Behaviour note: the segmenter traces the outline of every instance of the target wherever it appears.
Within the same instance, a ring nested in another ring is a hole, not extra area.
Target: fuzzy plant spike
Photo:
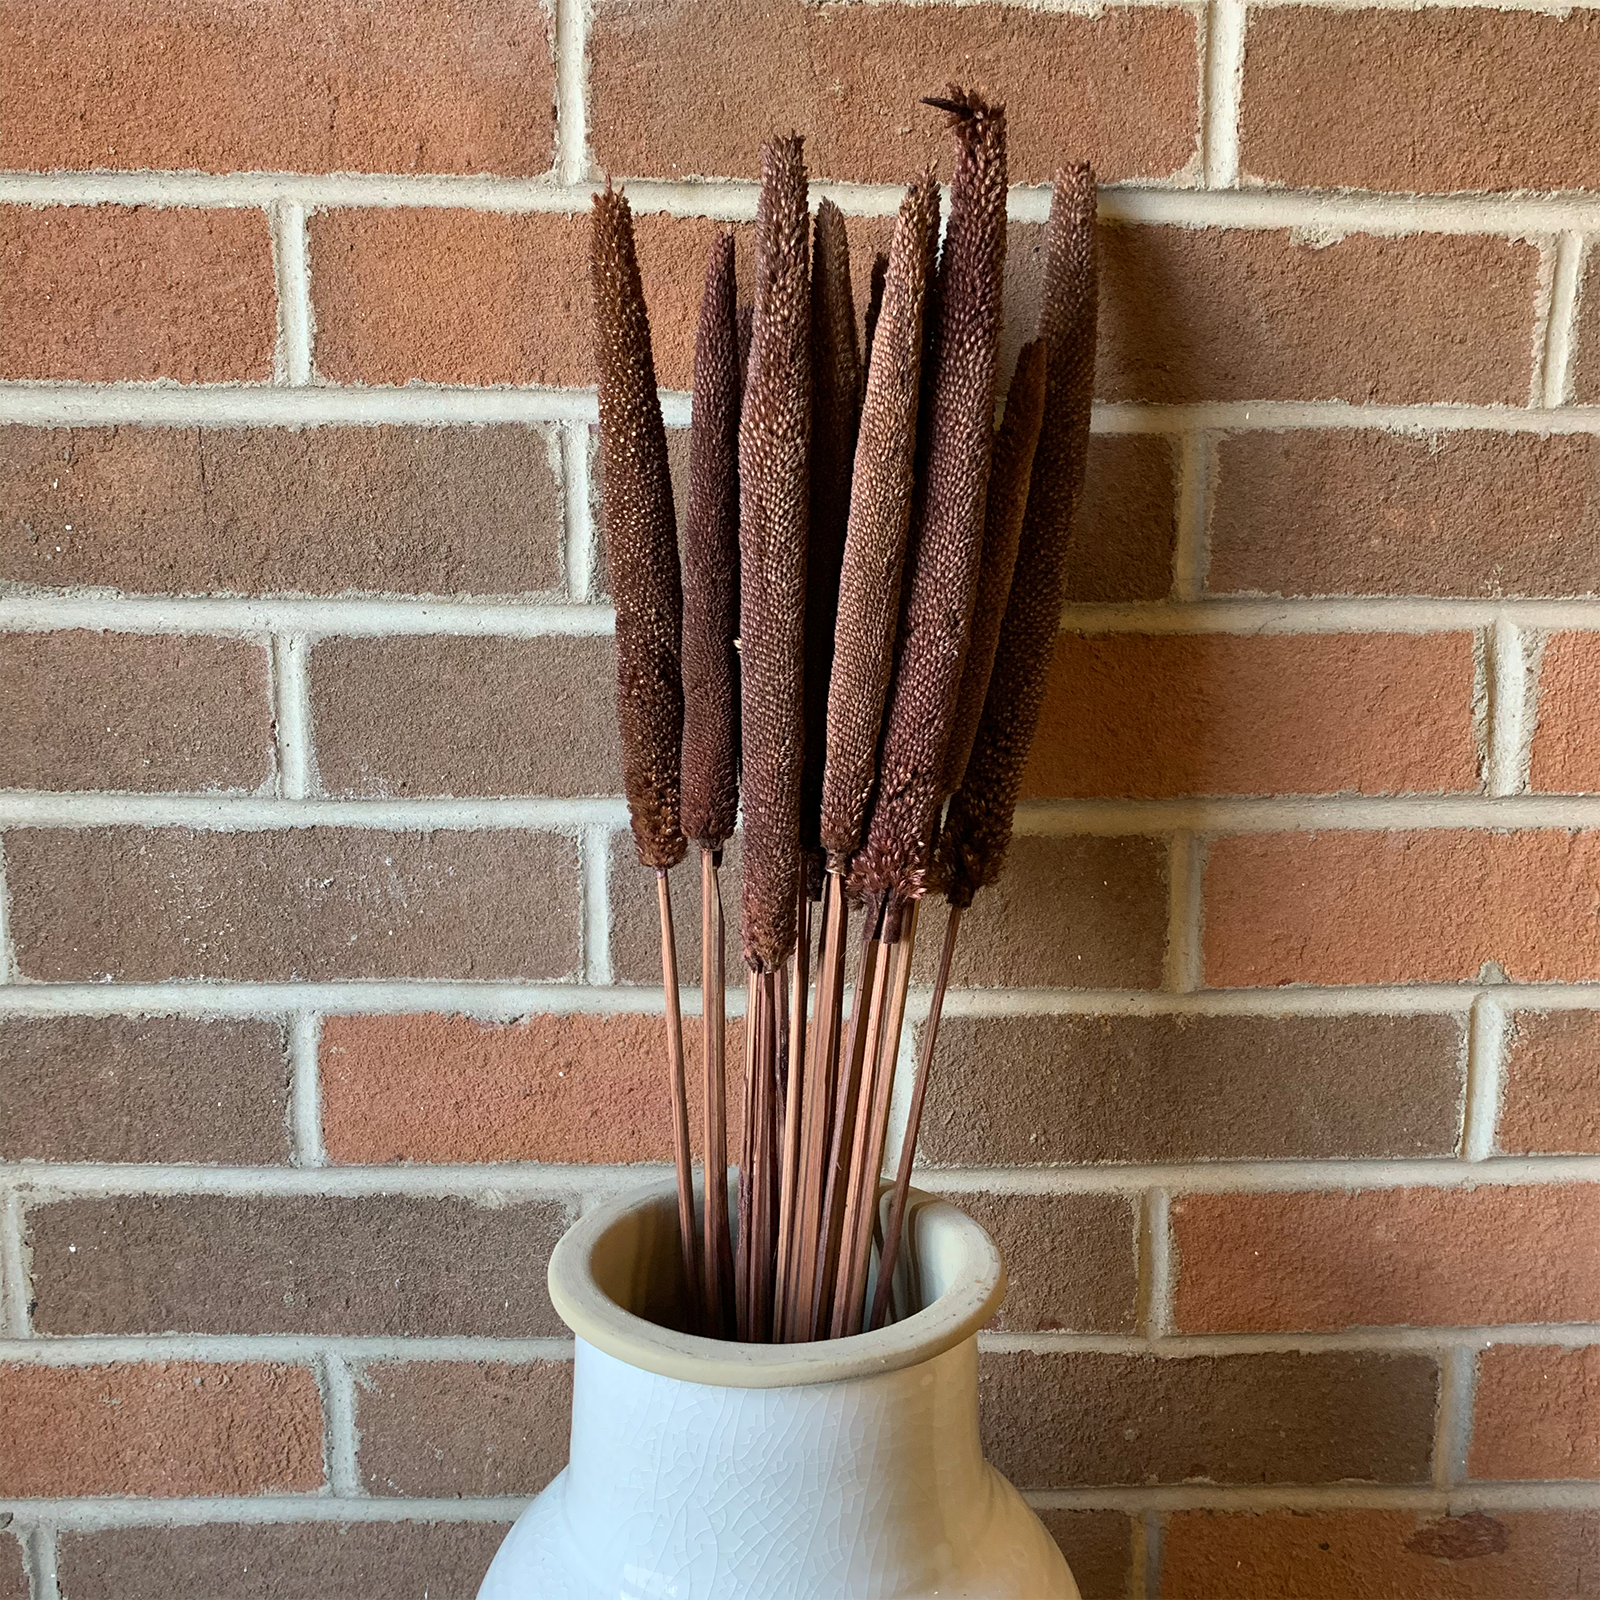
[[[644,864],[664,871],[684,858],[686,843],[680,824],[680,750],[683,725],[683,696],[680,661],[682,605],[671,482],[648,325],[628,201],[609,186],[595,197],[591,233],[591,271],[601,450],[605,475],[604,522],[616,616],[617,697],[624,781],[637,853]]]
[[[742,933],[746,963],[756,972],[778,972],[795,944],[799,867],[800,782],[803,753],[803,679],[811,408],[808,184],[798,135],[766,145],[756,227],[757,281],[749,363],[739,438],[741,589],[740,629],[744,807]]]
[[[882,305],[889,260],[888,253],[878,252],[874,258],[871,269],[868,299],[864,316],[863,339],[863,368],[870,362],[871,350]]]
[[[827,746],[821,814],[821,841],[833,864],[842,867],[860,843],[874,784],[879,737],[891,670],[907,533],[912,507],[921,357],[930,247],[939,232],[939,189],[930,172],[911,185],[899,209],[875,328],[855,456],[828,703]]]
[[[741,385],[733,235],[725,232],[715,241],[709,259],[696,343],[687,512],[684,542],[682,823],[685,834],[706,849],[719,850],[736,827],[738,792],[738,660],[736,646],[739,604],[738,442]]]
[[[1005,254],[1006,150],[1004,111],[973,94],[954,89],[940,107],[949,110],[958,145],[950,218],[940,262],[932,372],[925,383],[927,410],[922,468],[907,561],[910,572],[868,838],[852,869],[855,891],[903,903],[922,894],[942,800],[944,770],[970,638],[993,443],[994,394]]]
[[[940,847],[940,870],[947,897],[955,908],[969,906],[976,891],[998,879],[1009,846],[1015,807],[1035,734],[1057,636],[1065,582],[1070,524],[1082,490],[1094,372],[1098,292],[1095,247],[1096,186],[1091,168],[1084,163],[1064,170],[1056,179],[1046,240],[1046,284],[1040,331],[1047,348],[1046,400],[1012,586],[984,709],[962,784],[951,805]]]

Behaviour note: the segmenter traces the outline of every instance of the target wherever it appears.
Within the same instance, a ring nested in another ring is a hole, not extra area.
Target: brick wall
[[[750,220],[759,137],[793,122],[868,250],[935,133],[911,101],[953,74],[1004,93],[1015,121],[1010,351],[1030,324],[1051,163],[1087,150],[1106,177],[1101,396],[1070,608],[1010,878],[972,913],[924,1135],[929,1177],[997,1231],[1016,1281],[983,1355],[988,1446],[1062,1538],[1090,1598],[1573,1597],[1600,1589],[1600,793],[1600,290],[1583,291],[1600,217],[1600,21],[1590,9],[1111,4],[823,5],[790,0],[330,0],[307,13],[269,0],[0,0],[0,471],[0,802],[5,886],[0,941],[0,1598],[136,1600],[182,1592],[234,1600],[466,1598],[508,1520],[562,1459],[570,1349],[543,1293],[545,1253],[571,1217],[666,1156],[648,884],[630,860],[609,723],[610,615],[594,515],[583,271],[585,184],[604,168],[630,175],[664,381],[682,391],[710,219]]]

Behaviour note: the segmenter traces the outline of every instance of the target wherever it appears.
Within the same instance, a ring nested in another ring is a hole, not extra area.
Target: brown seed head
[[[863,365],[870,362],[871,350],[882,305],[889,260],[887,253],[879,252],[874,257],[870,274],[868,303],[865,311],[863,341]]]
[[[604,521],[616,617],[618,712],[624,780],[637,852],[643,864],[664,869],[683,859],[686,847],[679,816],[683,695],[680,665],[682,604],[672,492],[646,312],[628,201],[609,186],[595,198],[591,234],[591,270],[601,449],[605,474]]]

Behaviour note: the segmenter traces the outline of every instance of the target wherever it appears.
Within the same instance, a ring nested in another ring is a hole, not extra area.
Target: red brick
[[[1591,509],[1600,462],[1600,440],[1587,436],[1451,432],[1422,438],[1351,429],[1240,433],[1220,440],[1212,488],[1208,591],[1306,595],[1354,593],[1462,596],[1573,595],[1600,591],[1600,546]]]
[[[174,1573],[182,1573],[187,1592],[214,1600],[348,1600],[471,1600],[507,1528],[506,1523],[396,1521],[289,1523],[222,1523],[194,1526],[125,1528],[59,1535],[57,1568],[62,1591],[74,1600],[171,1600]]]
[[[1551,190],[1600,187],[1600,122],[1591,88],[1600,69],[1600,23],[1581,11],[1556,16],[1468,7],[1359,11],[1272,6],[1251,16],[1246,42],[1240,133],[1242,171],[1250,178],[1305,187],[1418,191]]]
[[[1260,834],[1220,839],[1212,844],[1205,872],[1204,977],[1212,986],[1474,981],[1497,968],[1513,981],[1583,980],[1599,977],[1600,832],[1548,830],[1488,833],[1439,829],[1382,833]]]
[[[33,585],[98,586],[153,593],[467,594],[516,595],[554,591],[561,583],[562,506],[547,435],[540,429],[503,424],[491,427],[330,427],[302,429],[0,428],[0,470],[9,491],[0,510],[0,578]]]
[[[615,654],[611,638],[563,637],[516,640],[481,638],[402,637],[375,639],[347,638],[320,642],[311,653],[311,702],[318,774],[323,792],[339,795],[619,795],[622,785],[616,730]]]
[[[1491,1480],[1600,1478],[1600,1345],[1569,1349],[1554,1346],[1500,1345],[1479,1354],[1468,1470],[1471,1477]]]
[[[1556,633],[1545,643],[1538,680],[1537,719],[1531,752],[1530,787],[1536,791],[1572,793],[1600,792],[1600,715],[1595,710],[1600,697],[1600,633]]]
[[[173,379],[181,382],[258,381],[270,378],[276,329],[276,300],[266,215],[258,210],[153,209],[148,207],[42,207],[0,206],[0,325],[8,330],[0,360],[0,377],[91,381]]]
[[[1199,1510],[1169,1513],[1162,1542],[1161,1600],[1345,1600],[1528,1600],[1568,1600],[1592,1592],[1600,1570],[1600,1518],[1589,1512],[1478,1512],[1439,1517],[1408,1511],[1368,1511],[1229,1513]]]
[[[232,1495],[316,1490],[323,1482],[320,1402],[313,1374],[305,1367],[265,1364],[172,1362],[71,1367],[14,1364],[0,1369],[0,1495],[11,1498],[111,1495]]]
[[[1094,435],[1089,442],[1084,492],[1069,534],[1065,598],[1070,603],[1151,600],[1164,598],[1170,590],[1176,527],[1176,487],[1173,443],[1163,436]]]
[[[0,636],[0,781],[7,787],[40,790],[260,790],[272,779],[274,766],[267,651],[257,643],[200,637],[148,636],[68,630]]]
[[[1474,639],[1471,634],[1205,635],[1064,635],[1058,641],[1042,717],[1024,783],[1024,794],[1051,797],[1212,794],[1449,792],[1479,788],[1479,760],[1474,725]]]
[[[308,20],[261,0],[236,0],[224,6],[193,0],[67,0],[47,7],[18,3],[0,9],[0,53],[8,64],[17,109],[0,134],[0,166],[12,168],[425,172],[534,174],[548,169],[553,155],[554,97],[550,10],[538,0],[397,0],[377,10],[357,0],[332,0]]]
[[[514,1364],[427,1363],[388,1364],[367,1368],[358,1387],[357,1425],[360,1439],[362,1483],[370,1494],[437,1498],[535,1494],[567,1463],[572,1383],[572,1363],[563,1360]]]
[[[403,834],[332,828],[230,833],[105,828],[13,831],[5,841],[16,960],[27,976],[47,981],[154,981],[203,977],[267,981],[406,978],[561,978],[579,967],[579,873],[574,843],[560,836],[509,831]]]
[[[890,4],[869,13],[849,6],[812,6],[796,0],[714,0],[697,8],[692,22],[675,7],[600,0],[591,23],[588,109],[595,160],[609,171],[667,176],[756,176],[767,131],[791,126],[807,136],[807,164],[818,177],[900,183],[931,159],[950,165],[944,117],[917,102],[952,77],[992,86],[1006,99],[1012,181],[1046,182],[1068,155],[1091,158],[1102,179],[1167,176],[1193,166],[1198,150],[1195,29],[1192,15],[1178,9],[1116,9],[1089,14],[1035,11],[1022,5],[989,3],[953,8]],[[715,94],[684,96],[681,85],[714,82]]]
[[[985,1450],[995,1467],[1024,1489],[1104,1484],[1326,1482],[1352,1478],[1397,1484],[1427,1481],[1438,1381],[1434,1360],[1421,1355],[1365,1352],[1273,1353],[1181,1358],[1099,1354],[986,1353],[980,1360],[980,1392]]]
[[[18,1538],[0,1531],[0,1596],[5,1600],[28,1600],[31,1592],[29,1579],[25,1568],[22,1544]]]
[[[14,1017],[0,1020],[0,1160],[170,1162],[208,1162],[251,1165],[287,1162],[288,1069],[282,1025],[269,1021],[162,1017]]]
[[[504,215],[432,208],[330,211],[313,217],[310,227],[317,323],[316,362],[322,375],[340,382],[401,384],[414,380],[452,384],[591,385],[594,381],[590,348],[587,216],[540,213]],[[721,223],[641,214],[635,226],[659,382],[670,389],[691,386],[694,336],[706,256]],[[472,293],[461,294],[461,261],[472,261]]]
[[[29,1214],[37,1331],[48,1334],[192,1332],[196,1333],[517,1337],[561,1334],[544,1282],[549,1252],[573,1216],[567,1200],[483,1203],[454,1198],[240,1197],[203,1195],[68,1201],[37,1206]]]
[[[1431,1188],[1234,1195],[1192,1194],[1174,1200],[1171,1213],[1176,1260],[1175,1325],[1186,1332],[1290,1331],[1388,1325],[1449,1326],[1600,1319],[1600,1186],[1572,1185],[1557,1187]]]
[[[1600,1012],[1590,1011],[1518,1013],[1509,1043],[1496,1130],[1497,1147],[1511,1153],[1600,1153]]]
[[[1125,1600],[1129,1587],[1132,1558],[1132,1522],[1126,1514],[1112,1511],[1071,1511],[1044,1509],[1037,1513],[1067,1559],[1083,1600]]]

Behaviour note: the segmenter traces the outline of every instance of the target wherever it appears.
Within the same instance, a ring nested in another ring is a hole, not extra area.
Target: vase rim
[[[982,1226],[944,1199],[912,1188],[905,1217],[905,1252],[941,1289],[925,1307],[883,1328],[843,1338],[790,1344],[758,1344],[707,1338],[662,1326],[626,1308],[598,1282],[597,1269],[628,1272],[627,1257],[647,1254],[666,1238],[676,1252],[676,1188],[668,1179],[612,1200],[581,1217],[558,1242],[549,1262],[548,1285],[555,1311],[578,1339],[631,1366],[677,1380],[709,1386],[746,1389],[806,1386],[872,1377],[919,1365],[974,1337],[996,1312],[1005,1294],[1005,1268],[997,1247]]]

